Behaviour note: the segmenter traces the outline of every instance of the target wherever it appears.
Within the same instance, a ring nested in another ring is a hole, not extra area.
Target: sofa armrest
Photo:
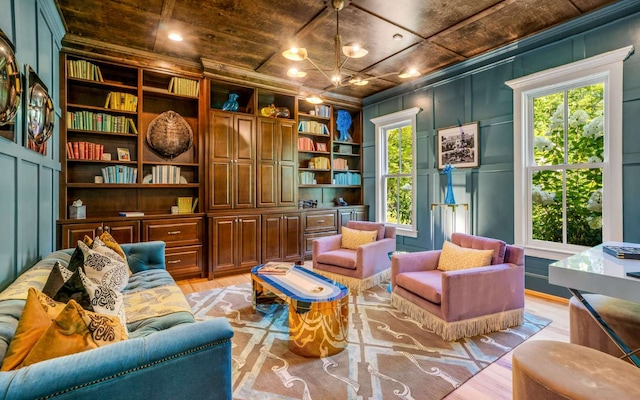
[[[524,308],[524,267],[508,263],[504,263],[490,266],[442,272],[442,314],[448,322],[472,318],[483,315],[487,315],[509,310]]]
[[[126,255],[130,270],[134,274],[141,271],[153,269],[165,269],[165,242],[161,241],[152,241],[150,242],[145,242],[126,244],[122,244],[121,246]]]
[[[356,258],[357,268],[363,270],[362,276],[371,276],[389,268],[390,266],[390,261],[388,255],[389,252],[395,251],[396,247],[396,238],[386,238],[359,246],[356,250]]]
[[[408,272],[413,272],[433,270],[437,268],[441,250],[430,250],[432,251],[427,251],[408,253],[396,254],[392,256],[391,265],[391,281],[392,287],[395,287],[395,279],[398,274]]]
[[[313,240],[312,245],[312,253],[313,267],[316,268],[316,260],[318,255],[326,252],[339,249],[341,246],[342,235],[340,234],[322,237]]]
[[[0,397],[7,400],[34,399],[48,396],[63,399],[91,399],[196,398],[231,399],[231,338],[234,332],[226,318],[215,318],[206,321],[184,324],[140,338],[127,340],[99,348],[34,364],[17,370],[0,373]]]

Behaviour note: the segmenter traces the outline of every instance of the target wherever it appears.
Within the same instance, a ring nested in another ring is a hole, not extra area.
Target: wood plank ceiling
[[[344,67],[345,75],[359,74],[370,77],[387,76],[370,81],[366,86],[349,85],[336,87],[306,60],[296,66],[308,72],[307,76],[297,80],[286,76],[287,69],[296,63],[284,58],[280,53],[293,44],[307,48],[309,57],[324,70],[332,70],[335,64],[334,43],[336,32],[336,15],[330,0],[285,0],[281,1],[249,0],[56,0],[68,32],[65,40],[72,43],[91,42],[94,48],[119,46],[197,61],[209,60],[288,81],[320,91],[325,90],[351,97],[362,98],[405,82],[395,74],[408,67],[415,67],[424,75],[570,20],[617,1],[608,0],[347,0],[339,15],[340,34],[343,42],[360,42],[369,52],[364,58],[348,60]],[[181,32],[184,42],[173,42],[166,37],[172,31]],[[392,39],[395,34],[401,35],[401,40]]]

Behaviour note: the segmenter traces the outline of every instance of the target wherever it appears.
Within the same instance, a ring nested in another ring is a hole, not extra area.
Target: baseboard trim
[[[552,301],[560,303],[567,304],[569,303],[569,299],[541,292],[528,289],[524,289],[525,295],[528,295],[541,298]]]

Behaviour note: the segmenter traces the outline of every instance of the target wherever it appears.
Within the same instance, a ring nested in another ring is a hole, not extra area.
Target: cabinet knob
[[[326,221],[323,219],[321,220],[317,220],[318,223],[323,223]]]
[[[179,259],[177,260],[171,260],[167,261],[167,264],[177,264],[181,262],[181,260]]]
[[[181,231],[179,230],[175,231],[170,231],[166,233],[169,235],[176,235],[181,233]]]
[[[110,234],[110,227],[108,226],[104,226],[103,229],[104,232],[109,232]]]

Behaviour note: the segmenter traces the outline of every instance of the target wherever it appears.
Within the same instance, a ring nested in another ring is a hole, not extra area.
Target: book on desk
[[[640,260],[640,244],[638,247],[626,246],[603,245],[602,250],[606,253],[620,259],[625,259]]]
[[[261,267],[258,271],[258,273],[262,274],[281,275],[285,275],[290,272],[294,265],[294,263],[284,262],[268,262]]]

